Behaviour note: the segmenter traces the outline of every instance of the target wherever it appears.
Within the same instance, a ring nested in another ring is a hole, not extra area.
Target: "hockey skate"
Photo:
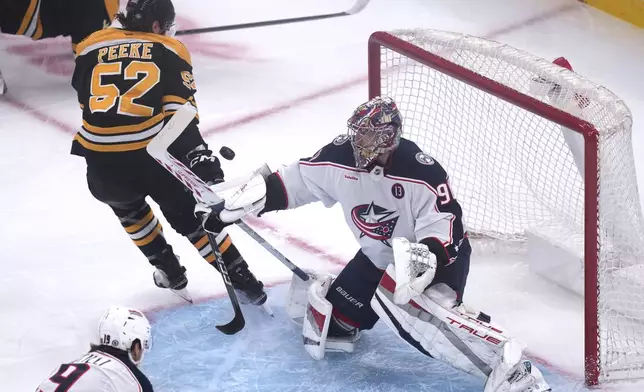
[[[510,340],[503,346],[503,357],[501,361],[493,371],[488,380],[485,387],[485,392],[551,392],[552,390],[543,377],[539,369],[528,360],[522,359],[522,349],[516,340]]]
[[[352,353],[354,350],[354,345],[360,338],[360,329],[350,326],[333,316],[332,315],[329,325],[329,329],[326,342],[326,351],[331,351]]]
[[[241,257],[239,257],[227,267],[230,279],[235,289],[239,296],[241,304],[251,304],[260,306],[265,304],[267,299],[267,295],[263,289],[263,283],[257,280],[255,276],[250,271],[247,262]],[[267,311],[272,314],[268,308]]]
[[[169,289],[174,293],[191,304],[193,302],[192,298],[186,287],[188,282],[186,274],[186,268],[180,265],[178,257],[170,250],[165,250],[158,258],[151,262],[156,268],[153,274],[153,279],[156,286],[162,288]]]

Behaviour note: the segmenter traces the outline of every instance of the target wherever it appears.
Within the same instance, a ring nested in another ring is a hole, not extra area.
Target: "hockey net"
[[[592,385],[604,380],[644,377],[644,303],[643,222],[638,193],[631,139],[631,115],[625,103],[605,88],[549,61],[496,42],[472,36],[433,30],[400,30],[372,34],[369,45],[370,97],[380,95],[393,97],[404,116],[403,134],[441,162],[450,175],[450,183],[463,208],[465,224],[471,234],[504,242],[521,244],[534,235],[577,256],[585,277],[580,285],[585,299],[585,356],[586,382]]]

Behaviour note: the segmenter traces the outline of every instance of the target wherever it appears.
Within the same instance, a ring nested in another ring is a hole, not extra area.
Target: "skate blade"
[[[269,316],[274,317],[274,313],[266,301],[265,303],[261,305],[262,308]]]
[[[178,296],[191,304],[193,304],[194,303],[191,295],[185,287],[184,289],[178,290],[171,290],[174,294]]]

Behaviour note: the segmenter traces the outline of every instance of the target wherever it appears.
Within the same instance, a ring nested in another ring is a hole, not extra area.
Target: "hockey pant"
[[[185,187],[151,158],[145,157],[134,162],[126,162],[115,164],[95,163],[88,160],[87,179],[90,191],[95,198],[109,206],[117,217],[128,236],[153,265],[156,258],[166,249],[173,249],[166,241],[161,224],[146,201],[147,195],[159,205],[164,216],[174,230],[188,239],[195,247],[203,258],[214,266],[215,257],[207,236],[199,220],[194,216],[195,199]],[[241,255],[227,234],[223,230],[223,223],[220,234],[216,236],[219,248],[225,263],[231,268],[241,259]]]

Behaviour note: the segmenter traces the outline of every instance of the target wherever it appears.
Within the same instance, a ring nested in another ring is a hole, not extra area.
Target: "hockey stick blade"
[[[353,7],[345,12],[348,15],[352,15],[357,13],[363,10],[368,4],[370,0],[357,0]]]
[[[328,14],[291,18],[272,20],[231,25],[181,30],[176,32],[176,36],[214,32],[225,31],[249,28],[261,27],[293,23],[311,21],[353,15],[363,10],[368,4],[370,0],[357,0],[353,7],[346,11]]]
[[[217,242],[214,234],[207,232],[208,238],[215,257],[215,261],[218,267],[218,269],[222,277],[234,311],[234,318],[229,323],[222,325],[216,325],[216,328],[225,334],[230,335],[235,334],[243,329],[245,325],[245,319],[241,310],[239,302],[233,286],[229,276],[227,268],[224,263],[220,252],[218,249]]]

